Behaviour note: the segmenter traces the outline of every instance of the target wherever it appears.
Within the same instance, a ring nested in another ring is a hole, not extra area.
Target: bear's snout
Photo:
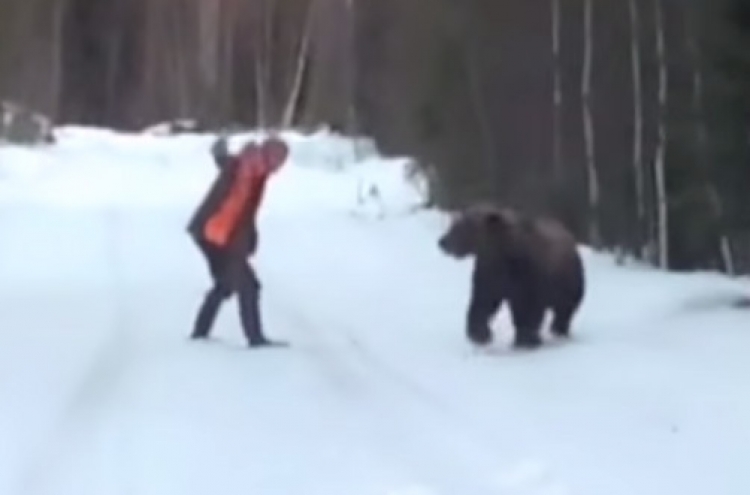
[[[444,234],[438,241],[438,246],[441,251],[447,256],[457,258],[461,258],[463,254],[461,247],[456,241],[456,239],[451,237],[449,234]]]
[[[445,236],[441,236],[438,241],[438,246],[440,250],[444,252],[448,252],[448,242]]]
[[[440,238],[437,243],[440,250],[446,255],[452,258],[462,259],[470,254],[470,252],[464,244],[451,233],[447,233]]]

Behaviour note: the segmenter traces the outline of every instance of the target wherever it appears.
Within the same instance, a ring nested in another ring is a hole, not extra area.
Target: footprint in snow
[[[531,460],[527,460],[518,463],[510,469],[504,469],[493,478],[494,484],[502,494],[517,495],[572,495],[571,490],[564,484],[555,479],[551,472],[542,462]]]
[[[389,491],[386,495],[438,495],[438,492],[430,488],[420,485],[411,485],[405,487]]]

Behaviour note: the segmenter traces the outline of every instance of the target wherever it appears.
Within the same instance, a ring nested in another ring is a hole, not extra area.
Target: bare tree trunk
[[[491,190],[495,190],[499,187],[497,154],[492,136],[492,127],[488,113],[483,92],[481,86],[481,81],[476,58],[476,53],[477,43],[474,39],[473,35],[470,34],[465,58],[466,68],[469,84],[469,95],[479,127],[480,133],[480,137],[483,148],[482,156],[487,173],[486,177],[490,180]]]
[[[145,21],[145,29],[144,54],[143,85],[141,89],[142,96],[141,119],[145,116],[151,121],[165,106],[158,88],[164,84],[160,79],[163,54],[164,35],[163,8],[160,2],[151,2],[146,4]]]
[[[117,72],[119,59],[119,55],[121,52],[123,34],[119,31],[112,35],[111,41],[107,51],[107,60],[105,90],[106,100],[109,107],[107,110],[108,113],[112,111],[112,107],[113,103],[117,98],[116,92],[117,88]]]
[[[730,242],[727,235],[722,235],[720,241],[720,249],[722,260],[724,267],[726,273],[731,276],[734,276],[736,273],[735,265]]]
[[[203,87],[208,91],[212,92],[216,90],[218,71],[218,67],[217,60],[219,56],[220,36],[220,16],[221,2],[198,2],[198,39],[200,40],[198,48],[198,69],[201,75]]]
[[[560,0],[551,0],[552,34],[552,47],[554,71],[554,75],[553,102],[554,106],[553,127],[553,163],[555,178],[559,184],[564,172],[562,161],[561,116],[562,118],[562,88],[560,60]]]
[[[286,128],[291,127],[294,123],[298,109],[299,98],[301,93],[304,76],[309,60],[309,48],[312,30],[314,15],[314,9],[317,4],[317,0],[311,0],[308,6],[305,23],[304,31],[297,56],[297,64],[293,83],[285,107],[282,118],[281,125]]]
[[[718,240],[718,244],[719,252],[724,269],[727,274],[731,275],[735,275],[735,265],[731,243],[729,237],[723,229],[724,207],[724,203],[720,194],[714,185],[709,183],[707,186],[707,193],[711,209],[716,221],[720,222],[722,230]]]
[[[661,0],[654,0],[655,9],[657,54],[659,70],[659,82],[658,99],[659,109],[658,140],[654,165],[657,207],[657,214],[658,266],[665,269],[668,265],[668,255],[669,251],[668,238],[668,220],[666,182],[665,171],[666,133],[667,79],[666,55],[662,7]]]
[[[63,58],[65,51],[65,14],[67,6],[67,1],[63,0],[58,0],[55,4],[55,8],[53,12],[53,28],[52,47],[53,51],[52,64],[52,79],[53,85],[50,111],[53,121],[57,121],[60,116],[60,108],[63,96]]]
[[[264,58],[265,73],[264,74],[265,93],[267,97],[266,105],[267,119],[267,125],[274,126],[278,125],[279,121],[279,117],[271,88],[273,83],[274,65],[274,55],[275,47],[273,42],[275,29],[277,0],[265,0],[266,18],[263,31],[265,37],[263,45],[265,49]]]
[[[222,8],[219,19],[219,33],[221,33],[221,41],[222,47],[221,54],[222,80],[220,86],[220,90],[221,112],[224,119],[230,118],[234,119],[233,107],[234,93],[235,88],[234,79],[234,47],[233,43],[235,27],[233,13],[230,8]]]
[[[692,82],[692,98],[693,116],[695,120],[696,128],[696,137],[698,141],[698,148],[701,154],[701,165],[706,166],[705,160],[707,145],[707,131],[703,115],[703,90],[702,71],[698,61],[700,56],[699,51],[695,37],[695,33],[691,21],[691,26],[688,31],[688,46],[692,57],[695,62],[694,66]]]
[[[710,166],[707,161],[708,134],[704,117],[703,88],[702,65],[700,61],[701,55],[696,36],[695,8],[688,7],[686,15],[688,19],[687,26],[687,43],[693,63],[692,92],[692,103],[693,117],[695,124],[695,134],[699,156],[700,167],[705,168]],[[716,217],[722,226],[722,231],[719,237],[719,251],[725,272],[730,275],[735,275],[735,265],[728,236],[723,229],[724,207],[723,200],[712,184],[710,191]]]
[[[346,125],[349,135],[359,136],[358,118],[356,105],[357,85],[357,79],[356,40],[356,34],[355,29],[356,23],[355,4],[354,0],[345,0],[346,5],[347,33],[347,57],[346,61],[347,65],[347,80],[349,101],[347,102]]]
[[[164,52],[164,59],[169,62],[166,83],[171,88],[170,95],[170,103],[167,110],[170,114],[175,113],[175,108],[180,109],[183,94],[181,78],[180,59],[178,52],[178,35],[177,18],[177,9],[173,3],[172,7],[176,9],[165,16],[168,17],[168,38],[167,43],[161,48]]]
[[[256,125],[264,130],[268,125],[268,110],[267,106],[268,102],[268,94],[264,83],[265,79],[263,75],[265,71],[265,65],[261,59],[262,56],[258,54],[255,60],[256,63],[255,74],[256,94],[257,106]]]
[[[593,246],[598,246],[602,243],[599,227],[599,182],[595,159],[595,139],[591,106],[592,55],[593,43],[593,0],[585,0],[584,7],[584,59],[581,92],[582,90],[584,136],[585,142],[586,162],[588,177],[588,201],[591,214],[589,221],[589,240]]]
[[[633,143],[633,165],[635,189],[636,193],[637,229],[638,234],[637,241],[642,257],[645,246],[643,233],[646,225],[646,216],[644,172],[643,161],[643,126],[642,103],[642,87],[640,45],[639,37],[640,33],[640,18],[637,0],[629,0],[631,32],[631,56],[634,100],[633,111],[634,132]]]
[[[198,2],[196,6],[197,12],[198,40],[198,49],[196,67],[200,97],[200,118],[213,120],[217,118],[218,104],[221,80],[221,66],[220,62],[221,54],[221,2]]]
[[[192,105],[191,90],[195,82],[190,69],[189,61],[185,54],[190,52],[189,42],[185,34],[191,27],[188,22],[187,9],[193,7],[185,2],[178,2],[175,9],[172,14],[174,16],[173,29],[172,57],[175,65],[175,83],[174,87],[176,91],[176,112],[180,118],[191,117],[190,113],[190,109]]]
[[[256,26],[255,61],[255,74],[257,106],[257,125],[262,128],[266,128],[269,123],[269,100],[270,94],[268,86],[270,67],[270,45],[269,41],[270,23],[272,22],[271,11],[268,4],[274,0],[259,0],[258,26]]]

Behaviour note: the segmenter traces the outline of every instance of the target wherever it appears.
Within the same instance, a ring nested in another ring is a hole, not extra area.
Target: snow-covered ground
[[[226,305],[216,328],[217,342],[197,343],[187,340],[194,314],[208,283],[206,267],[185,234],[184,225],[215,171],[207,153],[210,136],[163,137],[123,135],[99,129],[60,129],[60,144],[42,149],[0,148],[0,494],[15,495],[745,495],[750,494],[750,312],[728,307],[748,286],[714,275],[669,275],[646,269],[618,267],[607,257],[586,252],[589,294],[575,326],[576,341],[528,354],[506,350],[509,323],[505,314],[496,322],[502,337],[494,352],[475,352],[464,339],[463,326],[470,265],[442,257],[434,243],[447,222],[435,212],[413,212],[420,196],[403,178],[404,160],[380,160],[368,150],[358,157],[350,143],[327,136],[288,136],[293,144],[292,161],[272,182],[260,219],[261,239],[256,264],[264,286],[264,314],[269,335],[290,340],[291,349],[250,351],[243,346],[234,299]],[[376,184],[380,200],[367,195]]]

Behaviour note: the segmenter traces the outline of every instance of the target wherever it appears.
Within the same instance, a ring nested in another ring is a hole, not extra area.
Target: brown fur
[[[467,316],[467,335],[474,343],[485,344],[492,340],[488,322],[500,308],[504,301],[508,301],[516,333],[515,344],[520,347],[534,348],[541,344],[540,329],[546,310],[552,310],[555,315],[551,330],[558,336],[568,336],[570,323],[582,300],[584,292],[583,265],[577,250],[575,238],[562,224],[550,218],[526,216],[515,210],[484,203],[473,206],[455,216],[448,229],[438,242],[441,250],[448,255],[456,258],[475,257],[475,263],[472,281],[472,293]]]

